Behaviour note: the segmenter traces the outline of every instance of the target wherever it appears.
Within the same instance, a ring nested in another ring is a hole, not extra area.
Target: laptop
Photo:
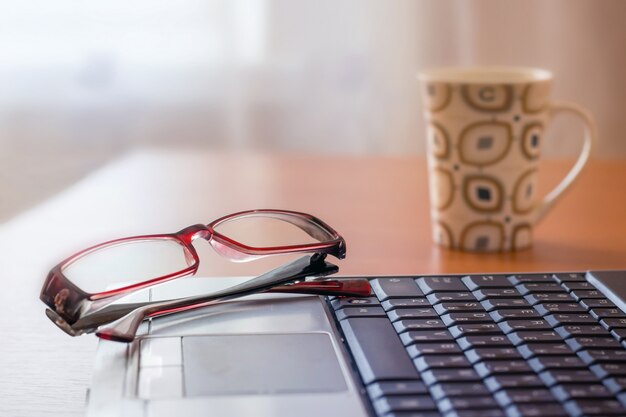
[[[297,295],[260,294],[195,311],[157,318],[144,322],[136,340],[130,344],[100,340],[87,406],[88,417],[136,416],[140,417],[253,416],[283,417],[290,416],[463,417],[626,416],[626,270],[559,273],[378,277],[370,277],[373,295],[363,298],[340,298]],[[191,277],[178,280],[132,295],[133,301],[153,301],[199,294],[234,285],[244,278],[207,278]]]

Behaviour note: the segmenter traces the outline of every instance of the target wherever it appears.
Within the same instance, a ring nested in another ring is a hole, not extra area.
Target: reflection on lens
[[[94,293],[107,291],[142,282],[181,271],[192,265],[194,261],[187,249],[175,239],[155,239],[153,240],[134,240],[110,246],[106,246],[89,253],[63,268],[64,275],[71,281],[85,291]]]
[[[283,220],[267,217],[255,216],[237,218],[219,225],[214,229],[220,234],[245,245],[253,247],[273,247],[299,245],[315,243],[321,240],[314,238],[299,227]],[[318,234],[327,234],[315,225],[315,229]],[[322,236],[322,240],[326,241],[331,239],[331,237]]]

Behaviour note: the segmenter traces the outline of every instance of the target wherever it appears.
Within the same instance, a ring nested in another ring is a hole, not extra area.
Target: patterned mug
[[[484,68],[440,68],[419,73],[425,110],[432,224],[434,241],[445,247],[467,251],[489,252],[512,251],[529,247],[532,243],[532,228],[549,210],[579,175],[589,158],[596,135],[595,123],[589,113],[575,104],[556,102],[548,99],[553,77],[549,71],[529,68],[488,67]],[[585,124],[585,138],[582,151],[572,169],[556,188],[541,200],[537,194],[538,164],[545,130],[548,122],[557,112],[570,112],[582,118]]]

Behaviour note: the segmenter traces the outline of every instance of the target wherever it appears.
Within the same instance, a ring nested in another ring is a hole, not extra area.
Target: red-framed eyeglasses
[[[72,336],[95,332],[100,338],[128,342],[133,340],[143,319],[185,311],[260,292],[279,292],[347,296],[366,296],[371,293],[367,279],[319,279],[338,271],[338,267],[326,261],[327,254],[342,260],[345,256],[346,246],[344,240],[335,230],[319,219],[306,213],[282,210],[265,209],[244,211],[222,217],[206,225],[200,224],[187,227],[176,233],[136,236],[109,241],[86,249],[61,262],[48,273],[39,298],[49,307],[45,313],[57,326]],[[242,262],[277,254],[306,253],[310,254],[240,284],[208,294],[159,302],[122,304],[115,301],[136,291],[174,279],[195,274],[201,262],[192,242],[200,238],[206,240],[217,253],[233,261]],[[261,245],[244,243],[234,231],[228,228],[233,225],[243,225],[244,234],[251,234],[278,239]],[[247,224],[251,220],[287,226],[287,233],[274,233],[256,225]]]

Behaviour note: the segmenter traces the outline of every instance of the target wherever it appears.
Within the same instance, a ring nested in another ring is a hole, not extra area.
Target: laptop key
[[[532,293],[546,293],[563,292],[567,291],[557,283],[551,282],[553,283],[523,283],[515,286],[517,290],[518,290],[520,294],[525,295]]]
[[[595,375],[602,379],[609,377],[626,377],[626,364],[622,363],[598,363],[600,364],[591,365],[589,368]]]
[[[488,389],[492,392],[496,392],[502,389],[517,388],[525,388],[544,387],[544,384],[538,376],[534,374],[516,374],[512,375],[502,374],[500,375],[496,375],[486,378],[484,382]]]
[[[476,290],[472,292],[472,293],[477,300],[481,301],[490,299],[495,298],[508,298],[523,297],[515,288],[485,288],[483,289]]]
[[[522,373],[526,374],[528,373],[533,373],[531,368],[526,361],[520,360],[486,360],[475,365],[475,369],[481,377],[485,378],[492,375],[503,374]]]
[[[502,390],[494,394],[495,399],[502,407],[506,407],[512,404],[518,404],[523,403],[527,404],[542,403],[554,403],[555,399],[552,393],[547,388],[513,388]]]
[[[614,394],[626,391],[626,377],[611,377],[603,380],[604,385]]]
[[[505,359],[521,359],[520,353],[515,348],[511,347],[512,348],[482,348],[472,349],[465,352],[465,354],[470,362],[473,363],[479,362],[484,360]]]
[[[437,304],[441,302],[455,302],[476,301],[472,293],[468,292],[432,292],[427,297],[428,301],[433,305]]]
[[[626,318],[602,318],[604,319],[600,320],[600,324],[604,327],[609,330],[618,329],[622,329],[626,328]]]
[[[452,397],[446,398],[438,402],[439,410],[444,413],[454,410],[488,409],[492,409],[499,406],[491,395],[486,395],[484,396],[472,396]]]
[[[421,381],[407,381],[383,381],[371,384],[366,388],[370,398],[375,399],[382,396],[395,395],[407,395],[428,394],[428,390],[425,384]]]
[[[596,324],[597,322],[595,319],[586,313],[556,313],[544,316],[544,318],[551,326],[556,327],[567,324]]]
[[[413,278],[409,277],[387,277],[383,278],[377,278],[370,281],[371,288],[381,302],[391,298],[402,298],[419,297],[424,295],[417,286]]]
[[[462,352],[457,343],[451,342],[434,342],[430,341],[426,342],[415,343],[410,345],[406,349],[412,359],[423,355],[446,354],[461,354]]]
[[[554,274],[553,277],[558,283],[573,282],[586,282],[586,280],[583,274],[577,273],[560,273],[558,274]]]
[[[331,301],[331,304],[335,310],[347,307],[377,306],[380,305],[376,297],[365,297],[361,298],[343,297],[339,297],[341,298],[336,298]]]
[[[397,332],[400,333],[411,330],[432,330],[445,329],[446,327],[440,319],[409,319],[397,321],[393,325]]]
[[[462,355],[424,355],[419,357],[414,360],[414,363],[419,372],[423,372],[430,369],[441,368],[467,368],[471,366],[467,358],[461,354]]]
[[[365,384],[380,380],[419,379],[419,376],[392,325],[387,318],[348,318],[340,322],[346,340],[358,369]]]
[[[416,283],[423,293],[427,295],[434,292],[464,292],[468,289],[459,277],[421,277],[416,279]]]
[[[518,350],[523,357],[527,359],[540,355],[540,356],[555,355],[567,355],[572,353],[572,351],[568,345],[561,343],[560,344],[554,343],[529,343],[518,346]]]
[[[475,335],[501,334],[502,332],[497,324],[491,323],[475,323],[473,324],[466,324],[456,325],[449,328],[449,330],[453,337],[457,338],[462,336]]]
[[[573,400],[564,404],[565,409],[574,417],[589,416],[622,416],[626,415],[626,411],[617,400],[604,400],[600,401],[592,400]]]
[[[465,302],[443,302],[438,304],[434,306],[434,310],[440,315],[455,312],[472,312],[474,311],[483,312],[484,310],[480,303],[477,301],[467,301]]]
[[[559,293],[532,293],[524,296],[524,299],[529,303],[533,305],[543,302],[551,302],[549,303],[558,302],[574,302],[575,300],[567,293],[557,292]]]
[[[513,286],[506,276],[482,275],[476,275],[472,276],[466,276],[462,278],[463,282],[470,291],[486,288],[509,288]]]
[[[437,411],[400,411],[396,412],[386,413],[383,417],[441,417],[441,414]]]
[[[382,302],[381,305],[385,311],[388,311],[396,309],[412,308],[423,307],[430,307],[430,302],[424,297],[417,297],[415,298],[404,298],[388,299]]]
[[[487,299],[481,302],[481,306],[482,305],[486,311],[490,311],[498,309],[519,308],[530,308],[531,306],[528,301],[522,298],[500,298],[502,299],[495,298],[492,299]]]
[[[457,339],[458,345],[464,350],[480,347],[507,347],[512,346],[511,342],[505,335],[499,334],[497,335],[473,335],[467,336]]]
[[[446,417],[507,417],[502,410],[498,408],[493,408],[491,409],[473,409],[457,410],[453,410],[444,415]]]
[[[511,319],[541,319],[541,317],[532,307],[527,309],[510,309],[494,310],[489,313],[494,322],[499,322]]]
[[[605,299],[606,297],[604,294],[597,290],[574,290],[569,293],[573,296],[576,301],[579,301],[583,299]]]
[[[422,318],[438,318],[439,316],[433,308],[423,307],[425,308],[405,308],[392,310],[388,312],[389,319],[393,322],[403,319]]]
[[[580,337],[570,338],[565,341],[574,352],[584,349],[623,349],[622,345],[612,337],[599,337]]]
[[[454,382],[478,382],[482,380],[473,368],[459,368],[457,369],[432,369],[421,374],[423,381],[429,386],[439,383]]]
[[[536,404],[518,404],[512,405],[507,408],[507,417],[563,417],[568,415],[562,405],[558,404],[541,403],[539,406]]]
[[[626,350],[596,349],[590,349],[586,350],[582,350],[578,352],[579,357],[587,364],[591,364],[599,362],[626,363]]]
[[[589,384],[564,384],[553,387],[551,390],[555,397],[562,402],[573,399],[589,399],[612,398],[611,392],[603,385],[599,383],[593,383]]]
[[[580,304],[576,303],[540,303],[533,306],[537,311],[542,316],[554,313],[585,313],[586,311]]]
[[[600,380],[592,373],[586,369],[571,370],[565,369],[552,369],[540,373],[539,376],[546,385],[550,387],[557,384],[574,383],[578,383],[585,384],[598,382]]]
[[[512,320],[504,321],[497,324],[505,334],[522,330],[550,330],[551,326],[543,319],[536,319],[534,320]]]
[[[413,330],[400,334],[400,338],[406,347],[407,346],[413,343],[424,342],[453,342],[454,340],[451,334],[446,330]]]
[[[450,326],[458,324],[471,323],[491,323],[492,320],[487,312],[483,311],[484,312],[460,312],[445,314],[441,316],[441,320],[443,321],[446,326]]]
[[[533,358],[528,361],[528,365],[536,372],[539,373],[547,370],[560,369],[586,369],[587,367],[581,359],[573,355],[568,355],[566,356],[540,356]]]
[[[564,288],[568,291],[579,290],[596,290],[596,288],[590,283],[586,281],[576,281],[574,282],[566,282],[561,284],[563,288]]]
[[[614,308],[617,306],[613,302],[605,298],[599,299],[582,299],[578,302],[586,309],[597,308]]]
[[[374,408],[379,415],[383,415],[389,412],[402,411],[420,411],[437,410],[436,406],[430,395],[413,395],[411,396],[386,396],[375,400],[373,404]]]
[[[514,285],[525,283],[537,283],[541,284],[548,283],[556,283],[552,275],[546,274],[525,274],[521,275],[513,275],[508,277],[509,282]]]
[[[620,341],[622,341],[626,339],[626,329],[616,328],[610,332],[611,336]]]
[[[386,314],[382,308],[377,306],[371,307],[367,307],[346,307],[341,309],[336,312],[337,319],[342,320],[351,317],[386,317]]]
[[[616,308],[595,308],[590,310],[591,315],[597,319],[608,318],[626,318],[626,314],[623,313],[620,309]]]
[[[605,336],[608,334],[606,330],[602,326],[598,325],[566,325],[555,328],[555,331],[559,334],[565,339],[569,337],[584,336]]]
[[[562,342],[562,338],[553,330],[541,330],[537,331],[529,330],[521,330],[514,332],[510,333],[507,335],[511,342],[516,346],[526,343],[532,343],[534,342],[541,343]]]
[[[434,399],[437,401],[447,397],[472,396],[476,396],[489,395],[489,392],[484,384],[480,382],[476,383],[467,382],[465,383],[452,382],[450,383],[442,383],[435,385],[430,388],[430,392]]]

